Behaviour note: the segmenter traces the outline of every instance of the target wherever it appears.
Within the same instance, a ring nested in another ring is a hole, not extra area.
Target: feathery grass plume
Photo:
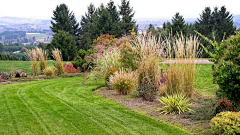
[[[118,93],[125,95],[128,94],[133,91],[136,90],[138,81],[138,77],[137,72],[135,72],[130,69],[125,69],[127,70],[121,70],[114,73],[114,75],[111,75],[109,78],[109,84],[110,88],[114,89],[118,91]]]
[[[165,48],[164,44],[161,43],[161,39],[156,39],[156,37],[151,35],[147,36],[143,36],[139,35],[134,38],[133,39],[131,43],[132,50],[133,50],[136,55],[137,53],[138,58],[136,59],[137,71],[139,75],[139,85],[150,83],[154,85],[157,89],[158,90],[160,90],[159,78],[160,76],[160,70],[159,63],[164,56],[164,48]]]
[[[169,64],[169,69],[168,67],[166,77],[167,79],[166,83],[167,87],[167,93],[171,95],[172,94],[178,94],[183,93],[187,95],[185,96],[192,98],[193,94],[196,68],[195,59],[201,55],[201,52],[198,52],[199,42],[198,37],[194,36],[185,37],[181,34],[176,37],[170,39],[169,37],[170,42],[165,42],[167,47],[166,48],[167,59],[172,60],[174,59],[179,61],[175,62],[177,63]]]
[[[40,70],[42,74],[44,72],[42,71],[46,68],[47,64],[46,61],[47,55],[46,51],[45,51],[41,48],[36,47],[36,51],[38,58],[40,62],[39,64],[40,66]]]
[[[55,61],[55,66],[56,70],[55,71],[57,75],[63,74],[64,72],[64,70],[62,60],[61,51],[58,49],[56,48],[52,50],[53,58],[54,58],[56,62]]]
[[[31,62],[31,66],[30,66],[32,74],[35,75],[37,75],[39,70],[38,67],[37,57],[37,53],[35,49],[30,50],[26,49],[26,52],[28,57]]]

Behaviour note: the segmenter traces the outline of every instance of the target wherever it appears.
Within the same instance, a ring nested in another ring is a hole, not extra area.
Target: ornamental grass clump
[[[42,74],[44,72],[42,71],[46,68],[47,64],[46,62],[47,56],[46,50],[45,52],[43,49],[37,47],[36,50],[36,51],[38,58],[39,62],[40,60],[39,66],[40,64],[40,70]]]
[[[64,73],[64,69],[62,61],[61,51],[57,49],[53,49],[55,50],[52,50],[53,57],[55,60],[55,66],[56,70],[55,71],[57,75],[60,75]]]
[[[129,70],[123,71],[125,70],[121,70],[119,71],[114,73],[114,75],[111,75],[109,78],[109,84],[110,88],[115,89],[113,90],[117,90],[118,93],[121,94],[125,95],[130,93],[135,90],[136,90],[138,81],[138,76],[136,72]]]
[[[55,69],[50,67],[46,67],[43,71],[43,72],[47,77],[51,77],[54,76],[55,72]]]
[[[38,62],[37,61],[38,57],[37,53],[35,49],[30,50],[26,49],[26,52],[28,57],[31,62],[31,66],[30,66],[32,74],[35,75],[37,75],[39,70],[38,66]]]
[[[197,37],[193,36],[185,37],[181,34],[181,35],[177,36],[166,42],[165,43],[167,47],[166,52],[167,57],[169,60],[173,60],[173,59],[177,60],[175,63],[169,64],[167,70],[166,74],[166,78],[167,94],[176,94],[183,93],[187,95],[185,96],[192,98],[193,94],[195,79],[196,66],[195,62],[195,58],[199,57],[202,53],[198,51],[199,44],[199,41]]]
[[[183,94],[175,94],[171,95],[167,95],[166,97],[162,97],[158,100],[165,105],[164,107],[159,109],[158,111],[161,111],[161,113],[166,113],[164,114],[172,113],[176,113],[180,114],[181,113],[193,111],[191,109],[186,106],[188,106],[192,104],[193,103],[189,103],[189,99]]]

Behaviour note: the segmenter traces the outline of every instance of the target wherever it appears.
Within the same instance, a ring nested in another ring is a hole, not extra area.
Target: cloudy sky
[[[240,13],[240,0],[130,0],[130,4],[133,8],[135,12],[135,18],[171,18],[176,12],[180,12],[181,16],[182,14],[184,18],[198,18],[203,9],[207,6],[209,6],[212,8],[216,6],[220,7],[225,5],[227,9],[230,13],[235,15]],[[17,17],[33,18],[42,19],[51,19],[53,12],[57,5],[63,3],[67,4],[71,11],[75,12],[75,15],[79,17],[83,15],[87,10],[88,5],[92,2],[97,8],[102,2],[105,6],[110,0],[0,0],[0,17],[8,16]],[[115,4],[120,5],[121,0],[114,0]]]

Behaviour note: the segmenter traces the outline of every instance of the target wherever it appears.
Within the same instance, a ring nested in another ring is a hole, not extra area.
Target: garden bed
[[[113,90],[109,90],[105,87],[103,87],[99,89],[92,92],[96,94],[100,95],[108,99],[110,99],[129,108],[130,109],[141,114],[157,120],[162,120],[170,124],[184,128],[184,129],[197,134],[210,134],[210,127],[209,123],[211,119],[213,116],[213,108],[212,104],[214,103],[215,99],[216,98],[211,98],[197,97],[192,100],[193,104],[189,107],[194,110],[194,112],[181,114],[160,114],[157,110],[162,107],[165,106],[156,99],[152,102],[146,101],[133,95],[121,95],[117,93],[117,92]]]

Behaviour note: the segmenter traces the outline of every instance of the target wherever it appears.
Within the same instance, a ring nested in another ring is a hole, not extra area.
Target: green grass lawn
[[[13,67],[13,68],[17,70],[18,69],[22,69],[28,73],[28,74],[32,74],[31,73],[30,67],[31,63],[30,61],[0,61],[0,72],[8,72],[9,74],[9,68]],[[50,67],[54,67],[54,61],[50,60],[48,61],[47,62],[47,66]]]
[[[212,68],[212,64],[197,64],[196,69],[196,74],[195,87],[198,93],[204,96],[215,96],[215,93],[216,89],[215,84],[213,84]]]
[[[98,95],[93,94],[92,90],[104,85],[103,81],[98,84],[94,84],[94,82],[87,82],[84,86],[82,83],[83,79],[79,77],[80,78],[67,78],[47,80],[38,81],[16,84],[2,85],[0,91],[0,134],[52,134],[60,135],[61,134],[87,134],[85,135],[94,134],[132,134],[153,135],[157,134],[162,135],[168,134],[179,135],[188,133],[176,127],[167,124],[161,121],[158,121],[136,113],[125,107],[111,100],[106,99]]]

